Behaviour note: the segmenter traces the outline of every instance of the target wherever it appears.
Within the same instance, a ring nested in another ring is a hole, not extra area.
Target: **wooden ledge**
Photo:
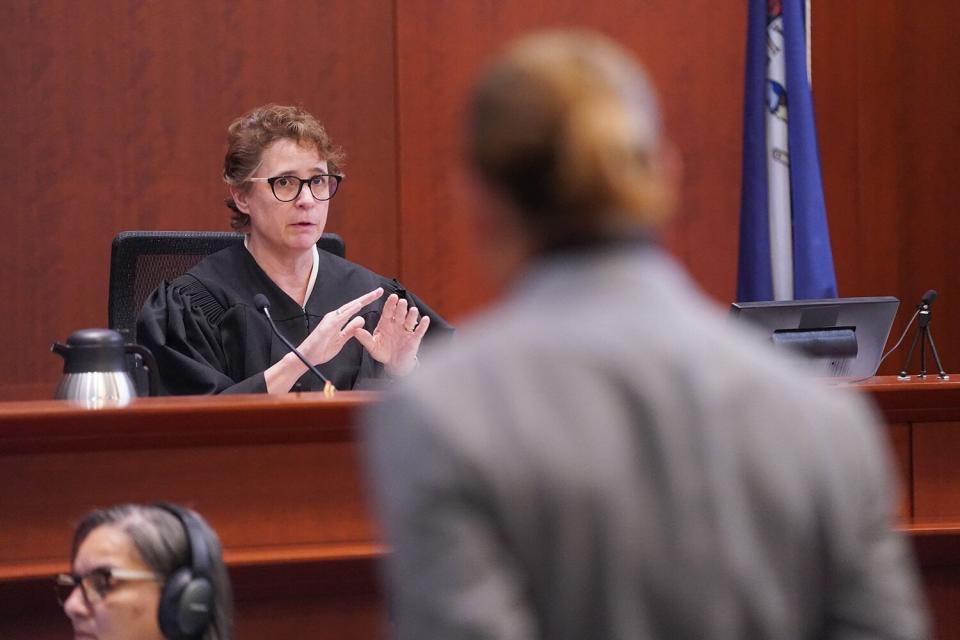
[[[910,422],[915,423],[949,421],[960,421],[960,375],[955,375],[949,380],[940,380],[935,374],[923,380],[914,377],[909,380],[900,380],[895,376],[878,376],[848,388],[867,393],[873,400],[888,423]]]
[[[279,444],[314,442],[351,442],[359,410],[380,396],[373,392],[340,392],[330,398],[320,393],[301,393],[278,395],[257,394],[225,396],[198,396],[137,399],[126,408],[83,409],[67,401],[48,401],[0,403],[0,455],[39,453],[236,445]]]

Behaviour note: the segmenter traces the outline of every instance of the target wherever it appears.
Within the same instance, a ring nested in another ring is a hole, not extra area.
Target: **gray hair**
[[[84,516],[75,530],[71,553],[71,563],[75,560],[79,547],[92,531],[104,525],[116,526],[127,535],[145,563],[158,575],[167,578],[180,568],[189,565],[191,561],[187,535],[183,525],[176,516],[161,507],[135,504],[124,504],[104,509],[94,510]],[[200,526],[207,541],[211,565],[209,577],[214,587],[214,614],[211,622],[201,640],[232,640],[232,595],[226,569],[222,559],[221,546],[216,534],[199,514],[191,512]]]

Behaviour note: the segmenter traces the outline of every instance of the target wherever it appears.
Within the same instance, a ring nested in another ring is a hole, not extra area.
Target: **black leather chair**
[[[125,231],[119,233],[112,242],[108,308],[109,326],[123,335],[126,342],[134,342],[136,338],[136,319],[147,297],[164,280],[171,280],[185,273],[205,256],[242,241],[242,234],[227,232],[193,231]],[[318,248],[345,258],[345,243],[339,235],[325,232],[318,242]]]

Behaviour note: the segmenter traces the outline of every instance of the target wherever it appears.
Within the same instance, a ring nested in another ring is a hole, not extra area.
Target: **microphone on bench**
[[[325,395],[332,396],[336,390],[335,386],[306,359],[289,340],[280,333],[273,320],[269,311],[269,302],[265,295],[259,293],[255,295],[253,300],[255,307],[265,315],[274,333],[292,353],[296,355],[307,368],[311,372],[323,383],[323,391]]]

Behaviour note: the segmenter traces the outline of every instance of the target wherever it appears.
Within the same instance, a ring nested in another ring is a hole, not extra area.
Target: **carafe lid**
[[[68,338],[65,348],[54,348],[55,351],[64,357],[64,374],[75,373],[113,371],[126,371],[125,353],[123,337],[115,330],[94,328],[78,330]]]
[[[68,338],[67,343],[69,347],[113,347],[122,348],[124,343],[121,334],[114,330],[98,328],[77,330]]]

